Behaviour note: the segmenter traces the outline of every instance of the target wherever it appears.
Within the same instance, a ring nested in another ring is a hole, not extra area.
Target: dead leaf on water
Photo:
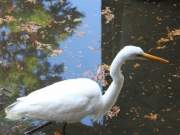
[[[62,135],[60,129],[56,129],[56,132],[55,130],[54,135]]]
[[[158,47],[162,46],[161,47],[163,46],[168,42],[175,40],[175,37],[180,36],[180,29],[177,29],[173,30],[170,31],[169,29],[168,32],[165,37],[160,38],[156,43],[157,47]]]
[[[148,120],[155,121],[158,119],[159,115],[155,113],[151,113],[147,114],[143,117]]]
[[[133,66],[133,68],[137,69],[138,67],[139,69],[140,65],[139,63],[135,63]]]
[[[104,7],[106,8],[102,10],[101,13],[105,18],[106,22],[105,23],[107,24],[111,22],[114,18],[114,15],[111,10],[110,7]]]
[[[101,64],[103,65],[99,65],[99,66],[96,73],[95,80],[99,82],[99,83],[102,84],[100,85],[105,87],[109,85],[106,79],[106,76],[110,75],[109,74],[109,70],[110,66],[106,64]]]
[[[162,21],[162,18],[158,16],[156,16],[156,20],[158,21]]]
[[[107,112],[105,116],[107,120],[114,118],[112,117],[117,117],[120,111],[120,107],[115,105],[116,106],[114,106]]]

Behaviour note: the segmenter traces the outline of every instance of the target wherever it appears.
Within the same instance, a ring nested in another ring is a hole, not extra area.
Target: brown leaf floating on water
[[[164,46],[164,44],[168,42],[173,41],[176,36],[180,36],[180,29],[174,29],[176,30],[168,31],[168,32],[165,37],[160,38],[157,42],[156,41],[157,46]]]
[[[105,116],[107,120],[114,118],[112,117],[117,117],[120,111],[120,110],[119,106],[115,106],[117,105],[114,106],[107,112]]]
[[[56,132],[55,130],[54,135],[62,135],[60,129],[56,129]]]
[[[139,69],[140,65],[139,63],[135,63],[133,66],[133,68],[137,69],[138,67]]]
[[[95,75],[95,80],[99,82],[102,86],[106,87],[108,84],[107,79],[106,81],[106,76],[110,75],[109,74],[109,67],[110,69],[109,65],[105,64],[103,64],[99,66],[97,70],[96,77]]]
[[[111,10],[110,7],[104,7],[106,8],[102,10],[101,13],[105,18],[106,22],[105,23],[107,24],[113,20],[114,19],[114,15]]]
[[[180,36],[180,29],[169,30],[169,28],[166,29],[168,29],[168,33],[163,37],[162,37],[158,40],[157,40],[155,44],[156,44],[156,46],[150,49],[149,52],[150,52],[155,49],[159,50],[162,49],[166,48],[166,44],[169,42],[174,41],[177,36]]]
[[[164,19],[160,18],[162,17],[156,16],[156,20],[158,21],[162,21]]]
[[[148,120],[155,121],[158,119],[159,115],[155,113],[151,113],[144,115],[144,118]]]

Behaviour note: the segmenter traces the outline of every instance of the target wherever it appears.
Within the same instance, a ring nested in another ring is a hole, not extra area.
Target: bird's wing
[[[28,99],[24,102],[22,102],[21,106],[21,110],[23,105],[25,110],[26,116],[34,118],[54,120],[61,119],[65,120],[68,119],[64,117],[72,117],[81,113],[86,110],[89,111],[88,106],[89,106],[88,103],[91,99],[87,97],[83,96],[67,94],[63,96],[59,96],[53,95],[49,96],[49,98],[44,98],[38,99],[40,98],[34,98]]]
[[[91,81],[86,80],[80,80],[76,79],[78,80],[63,81],[65,82],[56,83],[52,85],[36,91],[32,93],[25,97],[20,98],[18,99],[18,103],[13,106],[11,110],[15,112],[19,113],[25,116],[33,118],[49,120],[58,120],[56,119],[63,120],[72,119],[73,117],[78,119],[82,117],[86,114],[90,114],[92,110],[94,105],[97,101],[100,95],[99,88],[96,83]]]
[[[27,97],[38,97],[54,95],[63,96],[67,94],[74,94],[81,95],[94,96],[100,94],[101,94],[101,90],[98,84],[94,81],[89,79],[84,78],[80,78],[78,79],[71,79],[63,81],[58,82],[46,87],[39,90],[37,90],[29,94]],[[23,97],[19,99],[23,99]]]

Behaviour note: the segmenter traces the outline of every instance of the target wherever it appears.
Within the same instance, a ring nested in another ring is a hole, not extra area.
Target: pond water
[[[180,30],[179,26],[180,22],[180,3],[178,0],[170,1],[155,1],[151,0],[147,1],[137,0],[105,0],[101,1],[68,0],[5,0],[0,2],[0,105],[0,135],[18,135],[36,125],[42,124],[38,121],[14,122],[4,120],[4,108],[18,97],[25,95],[35,90],[51,84],[58,81],[70,78],[81,77],[95,78],[98,67],[103,63],[110,65],[111,62],[117,52],[124,46],[130,44],[142,47],[146,51],[163,57],[168,59],[172,62],[167,65],[157,63],[141,61],[127,62],[122,69],[125,76],[125,83],[121,94],[116,105],[120,106],[120,113],[115,117],[110,120],[105,120],[104,126],[96,125],[93,127],[88,127],[79,123],[75,124],[69,124],[66,131],[68,135],[78,134],[87,135],[97,134],[98,135],[167,135],[180,135],[180,112],[179,108],[180,104],[180,94],[178,82],[180,78],[180,45]],[[55,130],[63,125],[55,123],[40,131],[33,134],[36,135],[53,135]],[[101,9],[104,12],[101,18]]]
[[[104,63],[110,63],[116,52],[125,45],[130,44],[139,46],[149,53],[158,55],[167,58],[172,62],[168,65],[165,65],[157,63],[141,61],[129,62],[124,65],[123,72],[125,76],[125,83],[117,104],[120,106],[121,110],[119,116],[111,121],[107,121],[106,134],[121,135],[178,135],[180,132],[180,114],[179,110],[180,104],[179,102],[180,94],[178,82],[179,78],[180,55],[179,51],[180,51],[179,25],[180,21],[180,2],[176,0],[174,1],[161,0],[157,1],[153,0],[146,1],[138,0],[133,0],[107,1],[107,0],[103,2],[103,10],[106,7],[110,7],[115,17],[113,21],[108,24],[103,23],[102,32],[110,34],[102,34],[102,47],[103,45],[102,58]]]

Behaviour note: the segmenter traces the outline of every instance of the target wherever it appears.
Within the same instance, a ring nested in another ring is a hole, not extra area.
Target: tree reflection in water
[[[61,54],[61,50],[58,48],[62,41],[73,34],[73,30],[81,23],[82,14],[66,0],[61,1],[57,0],[4,0],[0,2],[0,102],[1,106],[0,117],[1,120],[0,125],[0,133],[9,134],[15,134],[22,133],[21,129],[25,128],[18,122],[15,127],[12,126],[12,122],[7,122],[4,118],[4,107],[8,104],[15,100],[16,97],[22,96],[32,91],[42,87],[53,83],[62,79],[60,75],[63,71],[63,63],[59,65],[52,65],[47,61],[48,57]]]

